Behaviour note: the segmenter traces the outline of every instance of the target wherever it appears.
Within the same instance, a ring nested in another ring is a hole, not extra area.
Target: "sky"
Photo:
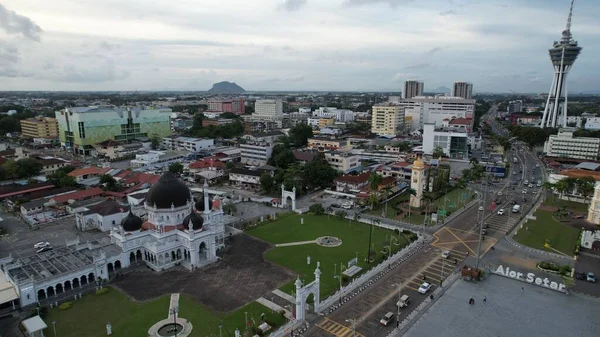
[[[0,0],[0,91],[7,90],[208,90],[216,81],[234,81],[246,90],[400,91],[404,80],[413,79],[424,80],[426,92],[442,86],[451,87],[454,81],[472,81],[475,92],[549,92],[553,71],[547,51],[565,28],[570,0],[207,0]],[[583,50],[569,75],[569,92],[600,91],[600,3],[596,0],[576,0],[571,31]]]

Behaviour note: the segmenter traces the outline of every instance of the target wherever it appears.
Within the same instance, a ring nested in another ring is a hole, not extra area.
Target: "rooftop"
[[[600,310],[600,301],[577,295],[567,295],[527,283],[518,281],[495,275],[491,275],[481,282],[475,283],[458,280],[433,305],[404,336],[412,337],[429,336],[460,337],[467,336],[488,337],[507,336],[516,337],[547,336],[572,336],[587,337],[597,336],[600,329],[600,321],[596,318]],[[470,298],[476,299],[474,305],[467,304]],[[482,303],[483,297],[487,297],[487,303]]]
[[[106,173],[111,170],[109,169],[111,168],[102,168],[94,166],[89,166],[91,167],[87,167],[79,169],[74,170],[67,174],[70,176],[75,177],[93,174],[97,175],[101,175]]]
[[[82,190],[53,197],[50,200],[58,204],[65,203],[71,200],[77,200],[97,196],[102,194],[105,192],[101,188],[97,187],[89,189]]]

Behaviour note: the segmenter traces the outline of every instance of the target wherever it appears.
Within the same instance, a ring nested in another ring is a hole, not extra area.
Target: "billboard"
[[[498,177],[504,177],[506,172],[506,167],[492,166],[486,165],[485,170],[486,172],[491,173],[495,176]]]

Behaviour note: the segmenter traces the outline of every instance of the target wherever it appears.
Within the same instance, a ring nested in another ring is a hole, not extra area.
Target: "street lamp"
[[[175,308],[170,308],[169,311],[170,314],[173,315],[174,322],[175,336],[176,337],[178,336],[177,323],[177,314],[179,309],[178,306],[173,307]]]
[[[441,271],[440,287],[441,286],[442,286],[443,281],[444,277],[444,273],[445,261],[446,259],[444,258],[442,259],[443,263]]]
[[[222,337],[222,325],[219,325],[219,337]]]
[[[339,280],[339,302],[341,305],[342,301],[342,279],[341,275],[335,275],[334,278],[338,278]]]
[[[54,337],[55,337],[57,336],[56,331],[56,321],[52,321],[53,329],[54,333]]]

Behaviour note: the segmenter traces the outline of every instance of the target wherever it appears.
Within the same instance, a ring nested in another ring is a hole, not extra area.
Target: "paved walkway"
[[[311,244],[315,244],[316,242],[316,240],[312,240],[310,241],[291,242],[289,243],[276,244],[275,247],[282,247],[293,246]]]
[[[291,303],[294,303],[295,305],[295,298],[292,296],[278,289],[276,289],[271,292],[278,296],[284,299],[285,299]]]
[[[169,319],[172,319],[174,315],[178,312],[179,302],[180,294],[178,293],[174,293],[176,294],[171,294],[170,301],[169,311],[168,316]]]

